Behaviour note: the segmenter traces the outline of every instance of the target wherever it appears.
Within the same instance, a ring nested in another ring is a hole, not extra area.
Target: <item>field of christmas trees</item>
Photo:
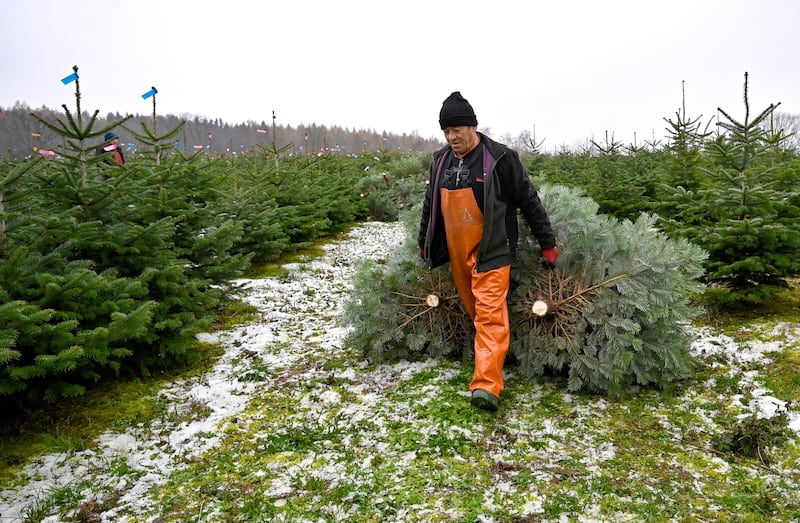
[[[13,473],[27,458],[13,438],[40,424],[37,415],[57,422],[58,412],[108,386],[137,383],[186,371],[199,372],[219,355],[214,344],[205,343],[202,334],[258,314],[242,304],[249,278],[263,274],[265,267],[365,221],[406,221],[406,245],[359,267],[349,296],[339,296],[330,309],[346,304],[341,320],[349,331],[340,349],[357,353],[371,365],[444,360],[454,387],[469,364],[469,326],[453,295],[446,271],[428,273],[409,244],[427,178],[428,155],[404,155],[296,157],[273,145],[239,157],[188,156],[170,146],[181,126],[161,132],[145,124],[134,132],[150,149],[122,166],[106,163],[107,155],[94,155],[103,135],[126,122],[97,127],[95,117],[84,118],[79,106],[58,120],[41,122],[64,139],[60,159],[0,160],[0,405],[10,421],[2,430],[4,477]],[[796,253],[800,247],[800,156],[785,146],[786,134],[770,125],[774,105],[751,115],[745,86],[744,108],[728,108],[718,128],[710,132],[681,111],[668,121],[668,143],[637,147],[606,140],[582,152],[522,157],[553,218],[564,256],[552,272],[535,262],[539,254],[529,245],[521,251],[512,306],[516,312],[512,370],[524,389],[552,378],[563,393],[598,393],[601,398],[625,397],[644,385],[643,398],[676,390],[710,365],[691,348],[697,322],[717,323],[732,317],[757,317],[791,295],[800,266]],[[744,428],[713,448],[722,453],[744,454],[768,467],[767,446],[757,443],[748,447],[742,440],[762,433],[770,444],[781,439],[782,428],[769,425]],[[267,436],[261,447],[286,450],[343,437],[329,419],[312,435],[285,444]],[[797,501],[767,489],[755,505],[772,517],[771,503],[798,516]],[[301,296],[290,293],[269,299],[285,313],[288,325],[305,313],[291,307]],[[532,301],[558,302],[564,313],[543,321],[530,315]],[[258,382],[269,369],[252,368],[236,379]],[[332,356],[323,369],[345,356]],[[777,472],[777,480],[797,481]],[[434,294],[444,305],[427,301]]]

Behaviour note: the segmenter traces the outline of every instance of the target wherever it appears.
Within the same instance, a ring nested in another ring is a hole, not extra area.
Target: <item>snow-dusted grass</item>
[[[324,257],[287,265],[281,277],[243,281],[249,301],[262,312],[258,321],[203,338],[222,345],[226,353],[206,374],[165,387],[156,400],[167,404],[166,415],[120,432],[106,432],[89,449],[41,456],[26,467],[21,478],[0,493],[0,522],[45,521],[149,522],[374,521],[795,521],[800,519],[800,451],[797,447],[800,416],[766,385],[774,378],[763,374],[777,356],[797,355],[798,325],[763,322],[730,336],[700,327],[694,349],[705,363],[695,378],[669,393],[643,388],[617,400],[567,392],[559,380],[522,381],[509,367],[501,412],[492,415],[471,408],[467,388],[472,372],[470,363],[438,361],[372,366],[342,344],[345,330],[336,323],[358,259],[381,259],[404,240],[402,224],[367,223],[353,230],[346,239],[326,245]],[[770,453],[770,463],[717,450],[713,443],[747,417],[770,417],[786,413],[794,436]]]

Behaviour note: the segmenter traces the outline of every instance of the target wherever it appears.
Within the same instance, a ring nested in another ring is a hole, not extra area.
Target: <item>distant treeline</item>
[[[186,123],[182,130],[175,138],[176,149],[189,155],[201,150],[212,156],[232,156],[265,148],[279,150],[290,155],[303,156],[330,154],[356,155],[382,153],[412,153],[431,152],[444,145],[444,140],[437,137],[422,137],[416,132],[400,134],[313,124],[295,126],[251,121],[235,124],[188,114],[158,116],[155,125],[160,135]],[[0,107],[0,157],[19,159],[29,158],[40,151],[57,153],[65,148],[64,138],[41,125],[31,113],[49,122],[65,119],[63,110],[44,107],[33,109],[20,102],[9,108]],[[664,116],[664,137],[639,140],[629,144],[616,142],[612,131],[606,132],[605,141],[588,137],[581,142],[556,144],[548,142],[546,135],[538,137],[529,130],[523,130],[516,135],[506,134],[495,136],[490,129],[480,129],[493,137],[505,143],[522,154],[594,154],[611,144],[621,154],[632,154],[641,149],[655,151],[670,147],[670,119]],[[800,151],[800,114],[774,111],[768,121],[760,125],[767,130],[783,129],[784,137],[781,145],[785,149]],[[133,158],[142,144],[138,144],[133,132],[141,133],[143,123],[153,130],[153,115],[136,115],[126,120],[124,125],[117,129],[127,158]],[[95,128],[99,129],[111,123],[123,120],[127,115],[109,112],[103,117],[99,116]],[[709,131],[718,132],[716,119],[698,117],[696,121]],[[91,115],[85,111],[81,114],[85,120]]]
[[[442,140],[423,137],[416,133],[400,134],[313,124],[296,126],[274,124],[270,121],[230,124],[219,119],[210,119],[186,114],[178,116],[172,115],[158,116],[155,124],[161,133],[175,128],[184,120],[186,124],[176,138],[177,149],[187,153],[203,150],[214,156],[240,154],[263,147],[285,149],[289,154],[302,155],[339,154],[362,154],[382,152],[419,152],[432,151],[445,144]],[[13,159],[22,159],[44,151],[58,152],[64,149],[64,139],[40,124],[31,114],[32,113],[50,122],[65,118],[63,110],[44,107],[33,109],[18,101],[13,107],[0,109],[0,155]],[[142,122],[152,129],[154,125],[152,115],[137,115],[125,121],[124,126],[115,130],[120,137],[127,157],[134,157],[139,146],[132,131],[142,133]],[[122,119],[127,115],[109,113],[103,117],[99,116],[97,128]],[[84,120],[91,115],[84,111]]]

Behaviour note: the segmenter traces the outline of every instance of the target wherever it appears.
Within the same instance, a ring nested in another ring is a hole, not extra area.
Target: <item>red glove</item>
[[[558,247],[555,246],[542,250],[542,256],[548,261],[550,265],[555,265],[556,262],[559,256],[559,252]]]
[[[424,261],[425,256],[425,252],[423,248],[420,248],[419,251],[419,255]]]

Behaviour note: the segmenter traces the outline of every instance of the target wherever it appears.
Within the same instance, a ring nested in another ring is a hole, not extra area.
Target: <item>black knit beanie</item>
[[[449,95],[444,101],[440,111],[439,122],[442,130],[448,127],[465,126],[477,126],[477,119],[472,107],[464,97],[457,91]]]

